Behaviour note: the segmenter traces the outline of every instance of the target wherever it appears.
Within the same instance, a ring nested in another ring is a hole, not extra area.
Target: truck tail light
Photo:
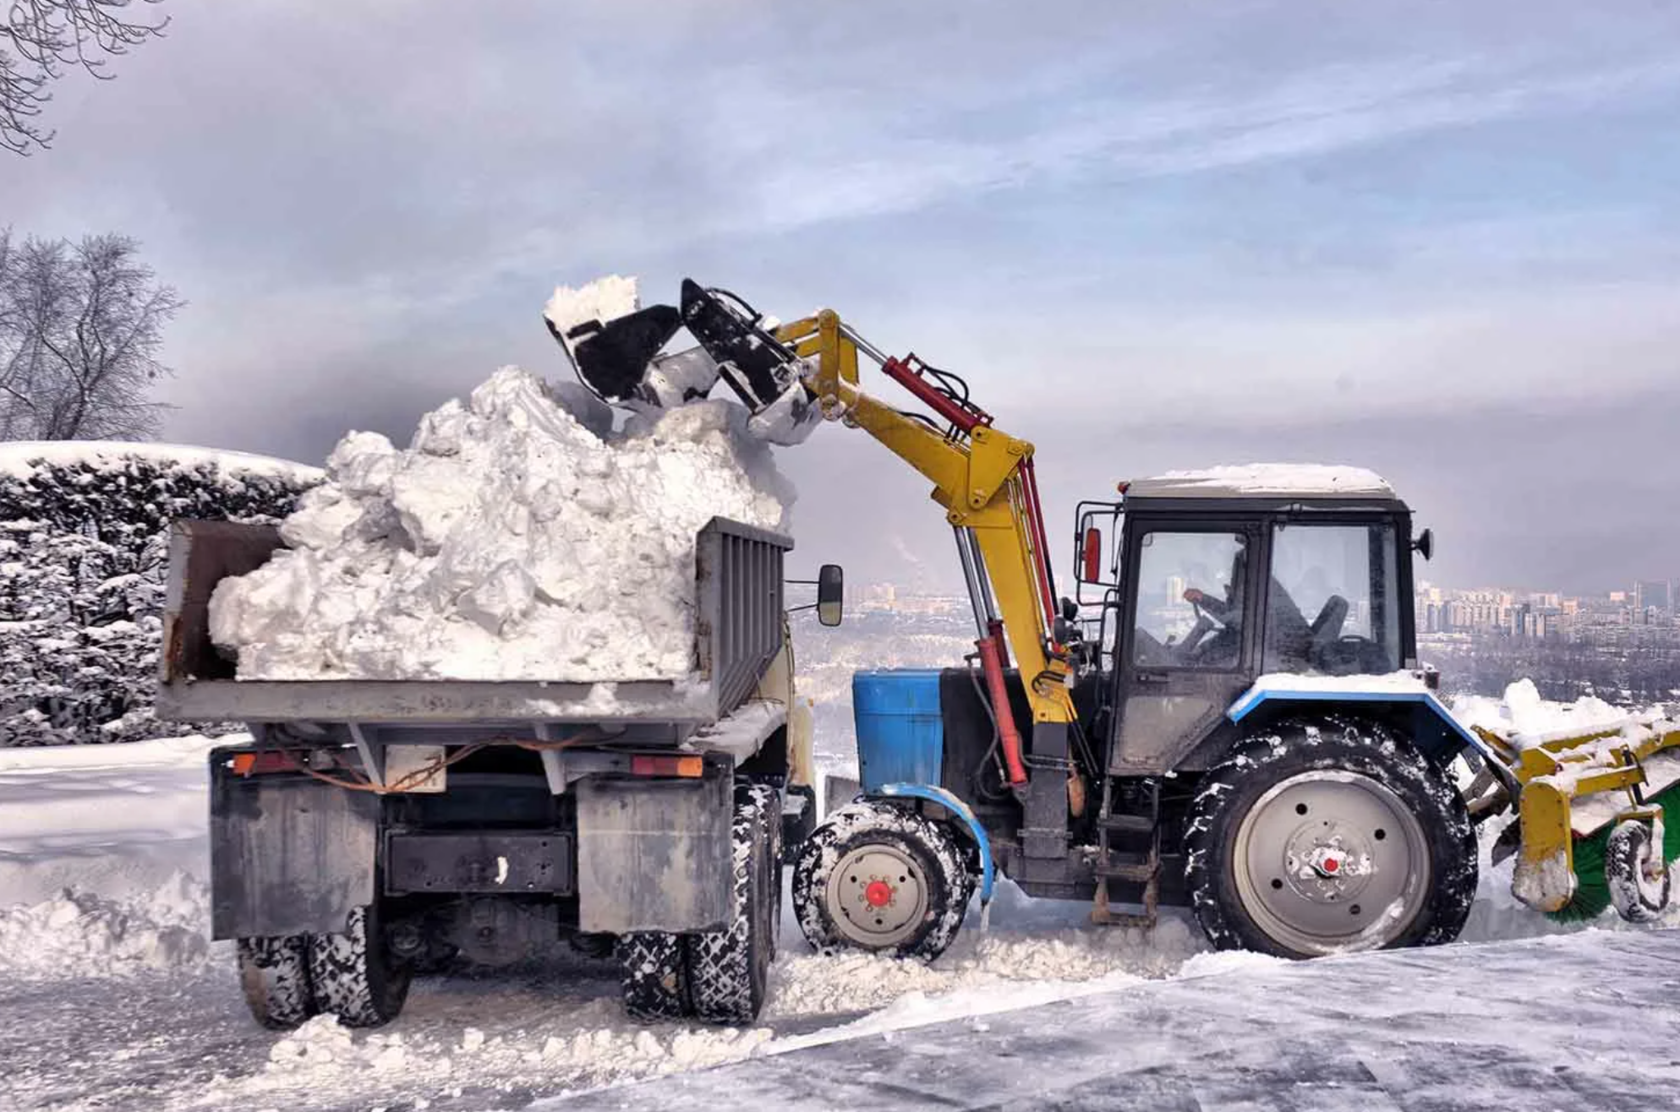
[[[676,756],[652,755],[634,755],[631,759],[631,773],[636,776],[653,776],[698,778],[703,775],[703,758],[695,755]]]
[[[248,777],[252,775],[296,771],[300,766],[291,753],[272,750],[262,750],[235,754],[230,761],[233,772],[242,777]]]

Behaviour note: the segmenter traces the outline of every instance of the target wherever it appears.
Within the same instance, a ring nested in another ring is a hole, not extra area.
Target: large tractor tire
[[[295,1028],[317,1013],[310,975],[307,936],[243,937],[237,941],[237,958],[242,989],[253,1016],[263,1026],[278,1030]]]
[[[619,965],[621,992],[625,1009],[632,1018],[645,1021],[679,1019],[691,1013],[685,945],[682,935],[664,932],[640,931],[619,936],[613,953]]]
[[[396,1018],[405,1003],[411,979],[411,968],[393,961],[380,928],[376,906],[363,906],[352,910],[344,933],[310,935],[309,946],[309,967],[319,1013],[337,1015],[344,1026],[364,1028],[381,1026]]]
[[[723,929],[685,935],[689,997],[695,1017],[710,1023],[745,1025],[755,1021],[767,995],[768,975],[780,919],[777,897],[780,872],[779,850],[780,804],[776,789],[756,784],[737,788],[732,834],[733,916]]]
[[[1477,882],[1477,842],[1463,800],[1450,779],[1405,740],[1374,724],[1328,719],[1280,724],[1274,733],[1250,738],[1204,777],[1190,808],[1185,829],[1186,881],[1192,907],[1211,942],[1219,949],[1248,949],[1289,958],[1443,943],[1455,939],[1467,918]]]
[[[837,810],[820,824],[801,849],[794,871],[793,898],[796,915],[808,942],[819,951],[847,947],[933,961],[946,950],[958,933],[975,885],[961,846],[944,827],[902,806],[864,801]]]

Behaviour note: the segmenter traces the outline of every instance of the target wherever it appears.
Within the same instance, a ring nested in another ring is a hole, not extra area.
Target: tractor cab
[[[1362,469],[1303,465],[1258,465],[1176,473],[1122,484],[1123,502],[1081,506],[1081,602],[1100,602],[1098,703],[1105,704],[1110,775],[1147,775],[1206,769],[1227,747],[1217,735],[1230,729],[1229,708],[1260,681],[1275,683],[1282,677],[1333,677],[1385,675],[1417,667],[1413,621],[1411,512],[1382,478]],[[1105,547],[1111,553],[1106,576],[1099,559]]]

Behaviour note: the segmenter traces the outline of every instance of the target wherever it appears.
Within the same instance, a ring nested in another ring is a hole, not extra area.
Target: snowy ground
[[[243,1009],[226,945],[205,943],[204,751],[210,742],[186,739],[115,747],[0,751],[0,1038],[0,1109],[163,1108],[391,1109],[516,1107],[569,1091],[856,1039],[860,1048],[884,1046],[880,1033],[958,1018],[978,1032],[986,1014],[1083,996],[1099,1011],[1108,1000],[1137,1000],[1148,1017],[1191,990],[1148,981],[1190,986],[1215,973],[1235,987],[1257,977],[1288,981],[1264,993],[1277,1023],[1288,1024],[1302,985],[1323,982],[1356,965],[1281,966],[1254,956],[1206,954],[1199,933],[1183,918],[1166,918],[1152,936],[1084,927],[1085,905],[1026,900],[1006,885],[986,935],[972,929],[933,967],[858,956],[818,957],[807,952],[790,915],[784,914],[783,951],[773,970],[773,994],[758,1030],[734,1032],[673,1024],[641,1029],[623,1021],[612,967],[563,950],[547,961],[511,971],[462,972],[418,981],[402,1019],[382,1033],[352,1033],[323,1018],[288,1036],[258,1030]],[[1557,929],[1509,899],[1509,866],[1485,877],[1466,939],[1510,939]],[[1534,981],[1512,993],[1558,998],[1549,962],[1576,940],[1498,950],[1503,983]],[[1609,944],[1596,932],[1578,941],[1589,949]],[[1477,946],[1450,950],[1477,965]],[[1411,969],[1404,954],[1382,969]],[[1218,989],[1194,990],[1214,1006]],[[1658,979],[1679,988],[1671,966]]]

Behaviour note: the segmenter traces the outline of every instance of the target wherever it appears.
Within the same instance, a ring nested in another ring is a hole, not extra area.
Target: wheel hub
[[[1288,948],[1308,954],[1382,947],[1407,928],[1420,908],[1430,885],[1428,852],[1419,821],[1391,790],[1372,777],[1345,770],[1319,770],[1287,778],[1264,793],[1239,823],[1233,865],[1239,896],[1256,925]]]
[[[919,866],[909,855],[894,846],[877,844],[854,847],[836,863],[825,892],[830,914],[838,930],[854,943],[873,949],[889,949],[910,936],[925,919],[929,904],[927,884]]]

